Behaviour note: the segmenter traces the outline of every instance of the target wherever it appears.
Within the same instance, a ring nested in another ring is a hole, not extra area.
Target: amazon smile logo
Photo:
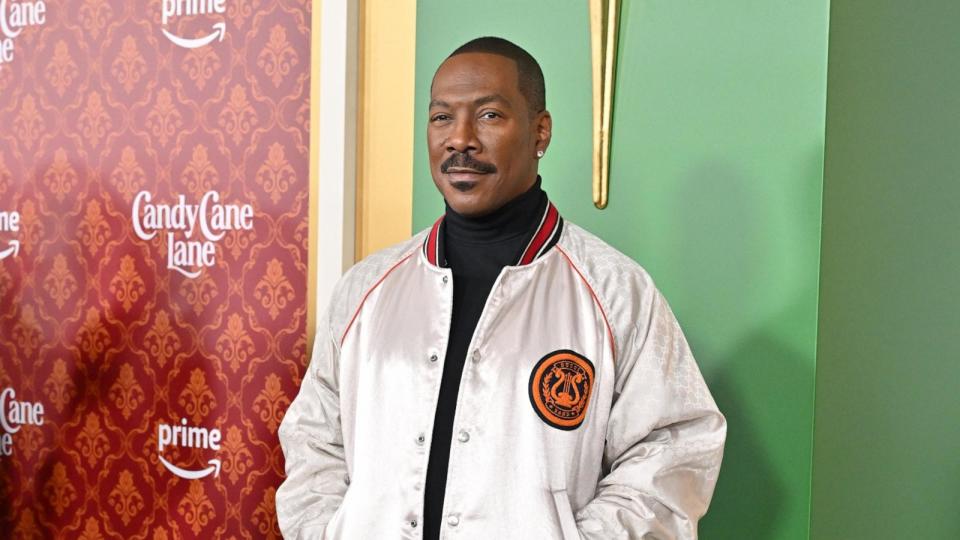
[[[14,60],[14,38],[20,35],[23,29],[33,26],[40,26],[46,23],[46,6],[44,0],[30,1],[16,1],[0,0],[0,68]]]
[[[216,41],[222,41],[226,32],[225,22],[221,21],[213,24],[210,33],[199,37],[189,38],[177,35],[166,28],[171,19],[188,16],[215,14],[224,15],[226,11],[226,0],[162,0],[162,33],[173,43],[181,47],[191,49],[201,47]]]
[[[158,424],[158,457],[162,464],[171,472],[177,476],[186,479],[200,479],[212,474],[215,478],[219,476],[221,461],[217,458],[207,461],[208,466],[199,470],[187,469],[176,466],[163,457],[163,449],[168,446],[187,448],[220,450],[221,432],[218,428],[209,429],[198,426],[188,426],[186,418],[181,418],[180,423],[171,425],[163,423]]]
[[[11,232],[15,233],[19,231],[20,219],[19,213],[15,211],[0,211],[0,233],[5,232]],[[16,239],[10,239],[5,243],[0,239],[0,260],[10,257],[16,257],[19,253],[20,242]]]

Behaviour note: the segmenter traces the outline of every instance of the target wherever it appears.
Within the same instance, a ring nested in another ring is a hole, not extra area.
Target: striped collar
[[[548,201],[546,208],[537,228],[515,265],[522,266],[529,264],[544,254],[559,241],[562,232],[563,220],[554,205]],[[444,216],[440,216],[434,223],[424,241],[422,248],[427,261],[434,266],[447,266],[444,254],[444,244],[443,240],[444,228]]]

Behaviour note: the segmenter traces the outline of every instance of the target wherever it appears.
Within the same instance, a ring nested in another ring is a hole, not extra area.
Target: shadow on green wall
[[[811,425],[810,409],[796,405],[811,399],[814,375],[809,349],[805,355],[799,345],[807,342],[815,305],[812,298],[789,294],[777,287],[777,268],[796,254],[784,253],[783,240],[770,231],[784,230],[769,224],[791,217],[778,214],[756,186],[756,180],[728,160],[716,159],[692,165],[669,189],[666,198],[672,207],[674,229],[669,235],[671,243],[658,255],[671,261],[670,296],[676,297],[679,316],[689,311],[692,318],[683,325],[720,409],[729,420],[724,462],[711,508],[700,529],[704,539],[766,539],[804,538],[807,501],[797,496],[796,481],[806,482],[812,433],[796,427]],[[801,461],[788,468],[774,461],[777,454]],[[810,169],[821,167],[821,155],[813,154]],[[722,344],[709,339],[718,336],[736,336]],[[796,203],[816,206],[816,199]],[[782,287],[803,291],[784,283]],[[785,229],[804,225],[791,223]]]
[[[701,524],[701,537],[707,539],[781,539],[785,537],[781,519],[789,502],[786,496],[787,479],[782,477],[771,460],[767,448],[751,415],[752,408],[745,403],[744,393],[756,393],[756,389],[743,388],[744,379],[752,378],[782,378],[782,383],[762,390],[775,402],[778,394],[792,392],[790,381],[805,381],[814,375],[804,367],[804,359],[770,336],[760,333],[746,337],[738,348],[719,360],[726,367],[705,374],[718,405],[728,419],[728,434],[723,465],[710,511]]]

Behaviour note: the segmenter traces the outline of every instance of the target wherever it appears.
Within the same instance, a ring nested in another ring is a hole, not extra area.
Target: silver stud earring
[[[545,153],[544,150],[538,150],[537,152],[537,156],[538,158],[542,158],[543,157]]]

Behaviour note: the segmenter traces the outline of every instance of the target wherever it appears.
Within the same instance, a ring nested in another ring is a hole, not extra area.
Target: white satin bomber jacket
[[[459,390],[443,512],[442,539],[693,539],[714,491],[727,429],[668,304],[641,266],[581,228],[562,220],[550,203],[538,229],[519,264],[504,268],[493,286],[473,335]],[[452,310],[453,274],[442,266],[442,220],[404,243],[372,255],[351,268],[338,282],[326,314],[319,320],[313,354],[299,393],[287,411],[279,431],[288,476],[275,495],[279,523],[285,538],[382,540],[422,538],[423,489]]]

